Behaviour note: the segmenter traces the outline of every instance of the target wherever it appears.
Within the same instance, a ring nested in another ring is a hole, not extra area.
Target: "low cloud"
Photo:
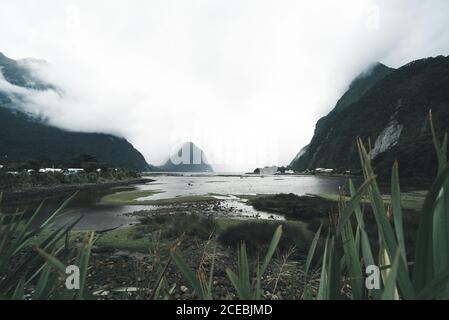
[[[30,112],[46,117],[51,124],[71,130],[106,132],[127,137],[153,165],[163,163],[174,145],[184,141],[193,141],[205,151],[213,166],[230,170],[248,170],[258,166],[288,163],[312,137],[316,121],[330,110],[354,77],[372,62],[377,61],[396,67],[418,58],[448,53],[449,3],[443,0],[428,1],[410,0],[386,1],[332,0],[302,1],[221,0],[99,1],[42,1],[4,0],[0,14],[0,51],[13,58],[32,57],[47,59],[48,65],[33,68],[38,76],[62,89],[63,94],[52,92],[19,91],[26,98],[22,106]],[[10,93],[22,89],[8,86]],[[0,89],[7,86],[0,76]]]

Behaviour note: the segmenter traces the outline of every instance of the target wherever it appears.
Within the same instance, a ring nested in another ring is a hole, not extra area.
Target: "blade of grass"
[[[279,225],[276,230],[273,236],[268,250],[264,259],[263,266],[262,264],[261,271],[261,276],[264,274],[275,252],[281,238],[282,234],[282,225]]]
[[[380,234],[380,238],[384,243],[390,260],[394,259],[397,244],[393,230],[388,218],[383,200],[377,184],[376,180],[373,180],[369,190],[370,199],[376,221]],[[415,290],[412,284],[412,282],[407,271],[407,267],[402,259],[399,266],[398,281],[402,294],[405,299],[413,299],[415,294]],[[358,145],[362,161],[364,174],[366,180],[374,176],[370,158],[360,139]]]
[[[401,254],[401,251],[398,247],[398,251],[395,258],[391,268],[388,273],[388,274],[382,296],[383,301],[384,300],[392,300],[396,298],[396,284],[399,265],[400,258]]]
[[[80,251],[79,265],[80,275],[80,288],[77,293],[77,299],[82,300],[86,293],[86,283],[87,277],[92,246],[93,246],[95,232],[87,232],[83,245]]]
[[[345,261],[347,267],[349,271],[349,275],[351,282],[351,293],[352,299],[356,300],[360,300],[364,298],[364,279],[358,254],[357,252],[355,240],[352,231],[352,227],[350,221],[348,221],[342,233],[341,232],[342,237]]]
[[[329,235],[328,235],[325,242],[323,257],[321,269],[320,282],[317,297],[318,300],[328,300],[329,296],[328,283],[327,265],[328,255]]]
[[[205,296],[201,286],[193,271],[190,268],[182,257],[177,251],[173,250],[171,252],[171,256],[173,260],[181,272],[183,273],[187,280],[200,298],[200,299],[204,300]]]
[[[249,300],[251,299],[251,295],[248,295],[248,294],[241,285],[240,282],[239,278],[233,271],[228,268],[226,268],[226,273],[228,276],[228,277],[236,290],[238,295],[241,300]]]
[[[433,216],[437,198],[439,197],[441,189],[446,182],[449,176],[449,165],[447,163],[436,179],[429,191],[425,199],[421,213],[421,217],[417,236],[414,262],[413,281],[415,289],[418,292],[422,290],[428,282],[432,281],[434,277],[433,230]]]
[[[365,182],[361,185],[357,192],[353,195],[351,197],[350,201],[347,203],[340,216],[339,224],[338,228],[338,232],[341,232],[344,226],[351,216],[355,209],[360,203],[363,197],[369,189],[371,185],[375,180],[375,176],[370,176],[372,177],[367,178]]]
[[[405,245],[403,225],[403,220],[401,202],[401,197],[399,181],[398,164],[396,161],[393,166],[391,180],[391,201],[393,216],[395,230],[397,238],[401,252],[400,252],[408,273],[406,250]]]
[[[319,228],[315,234],[308,252],[307,259],[306,257],[305,271],[306,277],[309,273],[310,267],[315,253],[318,242],[320,238],[322,227],[322,223]]]
[[[363,259],[366,265],[364,266],[375,265],[374,257],[373,256],[370,241],[367,233],[365,229],[365,225],[362,211],[359,204],[355,208],[355,214],[360,232],[360,242]],[[372,293],[373,298],[377,299],[381,298],[379,290],[371,290],[371,295]],[[355,188],[351,180],[349,184],[351,196],[356,193]]]

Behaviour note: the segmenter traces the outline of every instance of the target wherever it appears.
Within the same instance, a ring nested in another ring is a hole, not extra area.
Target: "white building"
[[[70,174],[77,174],[85,171],[83,170],[85,169],[79,168],[68,168],[67,171]]]
[[[333,173],[334,171],[334,169],[321,168],[317,168],[316,167],[315,172],[320,173]]]
[[[43,168],[39,170],[39,173],[60,173],[64,170],[57,168]]]

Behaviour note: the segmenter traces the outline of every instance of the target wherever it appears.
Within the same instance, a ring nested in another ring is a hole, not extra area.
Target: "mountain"
[[[36,159],[70,160],[82,154],[94,155],[101,162],[106,162],[119,167],[123,167],[134,170],[141,171],[148,170],[149,167],[144,158],[129,142],[122,138],[110,135],[98,133],[91,133],[71,132],[47,125],[40,122],[21,112],[12,110],[4,107],[0,107],[0,161],[3,159],[22,161]]]
[[[208,164],[204,152],[192,142],[185,142],[173,153],[163,166],[159,167],[162,171],[175,172],[213,172],[212,166]]]
[[[51,89],[56,90],[55,86],[45,82],[41,79],[37,78],[33,73],[30,67],[30,64],[41,65],[47,64],[47,62],[43,60],[29,58],[29,59],[14,60],[7,57],[2,53],[0,51],[0,66],[1,74],[5,79],[10,84],[26,88],[38,90],[47,90]],[[0,94],[3,98],[7,97],[5,93],[0,92]],[[0,100],[1,101],[5,102],[5,100]]]
[[[99,161],[134,170],[142,171],[150,168],[141,153],[137,150],[125,139],[108,134],[98,133],[88,133],[67,131],[50,125],[41,119],[23,111],[18,104],[21,100],[25,90],[19,89],[36,90],[58,90],[55,86],[46,83],[35,77],[28,66],[29,60],[13,60],[0,53],[0,159],[19,161],[40,159],[61,160],[70,160],[84,154],[94,155]],[[20,90],[10,90],[11,86]],[[46,63],[41,61],[37,63]]]
[[[309,145],[297,155],[290,165],[295,170],[313,169],[318,167],[357,171],[361,168],[356,145],[356,138],[360,137],[366,142],[370,139],[372,146],[371,156],[378,173],[387,177],[394,161],[398,159],[401,175],[409,177],[433,177],[436,172],[436,160],[431,139],[428,120],[428,110],[432,109],[434,123],[440,136],[448,129],[449,117],[449,57],[440,56],[415,61],[395,70],[378,64],[355,79],[348,90],[339,101],[334,109],[325,117],[319,120],[316,126],[315,133]]]
[[[318,164],[328,163],[333,164],[333,162],[323,159],[326,157],[329,143],[333,143],[331,135],[335,122],[339,115],[343,111],[352,104],[356,102],[370,89],[379,81],[395,70],[377,62],[370,66],[353,80],[348,89],[338,101],[333,110],[326,116],[320,119],[317,123],[314,135],[310,143],[299,152],[290,165],[293,169],[300,170],[312,169],[321,166],[323,166]]]

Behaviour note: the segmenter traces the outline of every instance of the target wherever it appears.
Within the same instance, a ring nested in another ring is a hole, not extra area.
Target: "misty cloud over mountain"
[[[17,97],[19,107],[48,120],[50,124],[71,130],[112,133],[127,138],[152,164],[162,164],[169,154],[172,147],[184,141],[191,141],[201,145],[214,169],[246,170],[267,165],[288,164],[298,151],[310,141],[316,121],[328,112],[347,89],[353,78],[376,60],[395,68],[415,59],[449,53],[449,43],[444,33],[449,27],[449,2],[442,0],[427,2],[417,0],[375,1],[342,0],[296,1],[139,1],[43,1],[5,0],[0,13],[0,51],[15,59],[31,57],[49,61],[27,60],[35,76],[56,87],[48,90],[25,89],[6,83],[0,75],[0,89]]]

